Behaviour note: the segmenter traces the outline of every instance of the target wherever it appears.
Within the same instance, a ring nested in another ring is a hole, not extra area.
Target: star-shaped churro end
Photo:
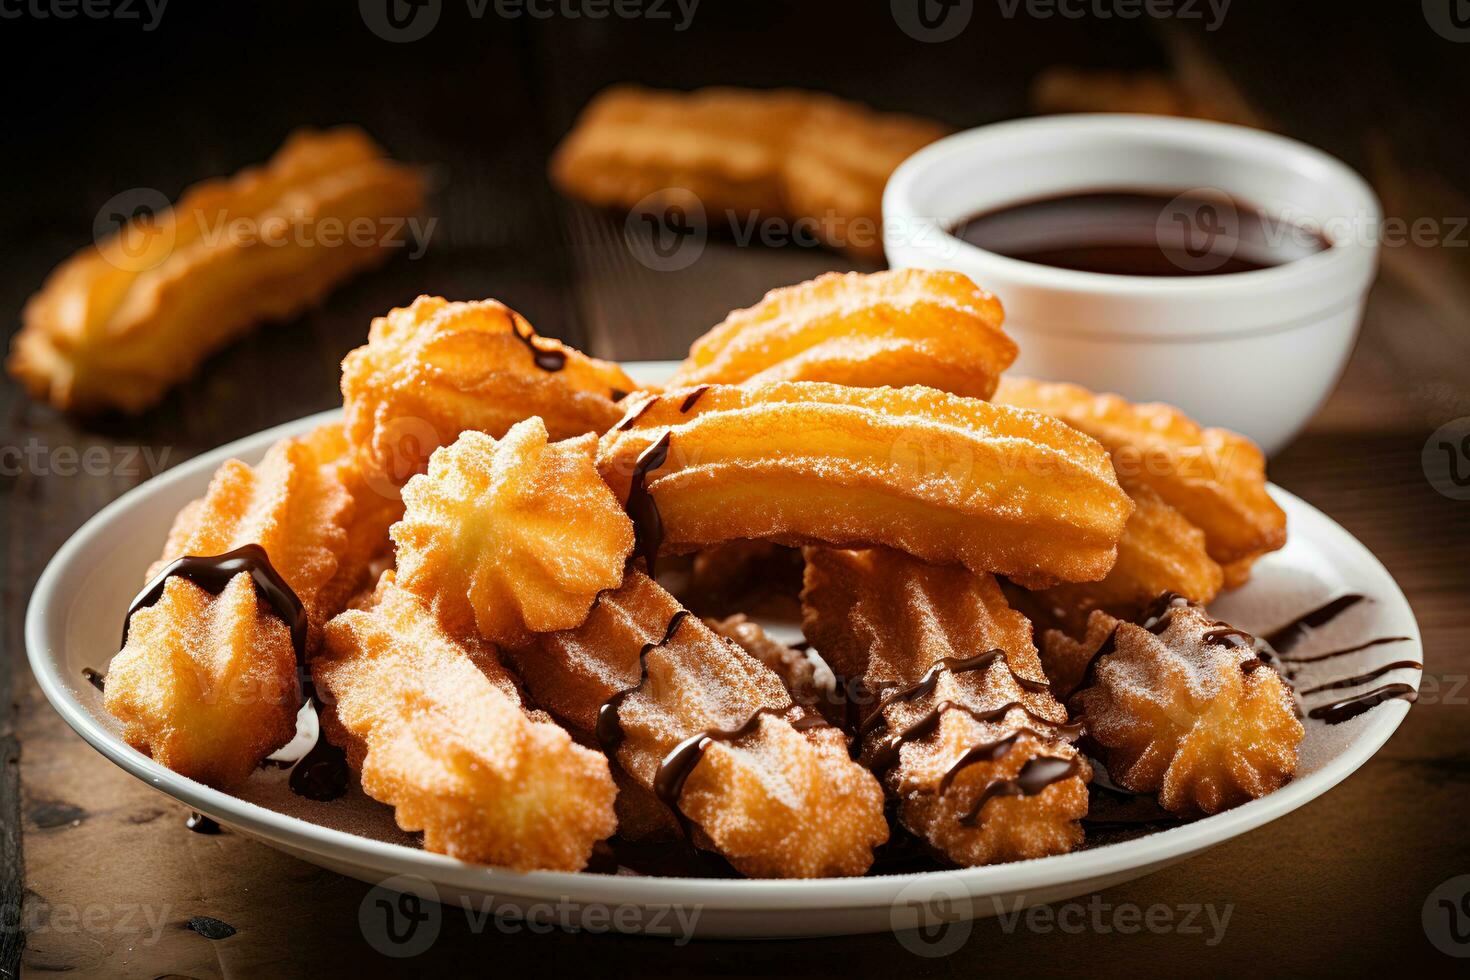
[[[106,679],[104,705],[122,723],[125,740],[169,769],[212,786],[227,787],[244,781],[264,756],[289,741],[300,701],[291,634],[286,624],[257,594],[250,573],[235,574],[218,597],[182,578],[169,579],[157,603],[132,615],[126,645],[112,660]]]
[[[1104,749],[1104,761],[1115,783],[1133,792],[1157,794],[1162,807],[1180,815],[1213,814],[1273,792],[1293,777],[1304,729],[1297,717],[1293,695],[1278,673],[1258,656],[1254,637],[1210,617],[1201,607],[1181,601],[1160,605],[1141,625],[1115,620],[1101,612],[1092,613],[1086,638],[1079,643],[1056,632],[1047,633],[1044,655],[1049,673],[1061,692],[1073,688],[1066,703],[1085,718],[1089,737]]]
[[[498,301],[452,302],[424,295],[410,305],[373,320],[367,343],[344,358],[341,383],[347,435],[365,471],[390,492],[424,469],[434,449],[454,442],[462,431],[477,430],[499,438],[520,420],[539,415],[554,440],[605,430],[622,414],[615,399],[638,388],[617,365],[586,356],[556,340],[538,335],[526,318]]]
[[[473,630],[497,645],[522,645],[532,633],[574,628],[582,623],[599,591],[617,586],[633,544],[633,526],[594,465],[595,437],[587,436],[550,445],[543,421],[535,417],[517,424],[499,441],[481,432],[468,432],[433,456],[427,474],[413,478],[404,489],[405,517],[390,531],[397,549],[399,583],[432,607],[449,628],[462,632]]]

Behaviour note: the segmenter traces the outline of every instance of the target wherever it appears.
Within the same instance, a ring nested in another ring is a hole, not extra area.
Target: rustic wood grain
[[[160,29],[148,35],[115,23],[6,23],[0,78],[28,91],[1,138],[13,173],[0,217],[0,307],[13,327],[23,300],[59,258],[86,243],[96,207],[120,187],[155,186],[171,196],[191,180],[260,159],[298,122],[360,121],[400,157],[433,165],[439,225],[423,258],[396,257],[383,271],[342,287],[317,311],[242,340],[143,418],[78,423],[26,402],[8,381],[0,382],[0,446],[149,447],[171,465],[228,440],[337,403],[336,361],[363,337],[369,317],[422,292],[505,298],[547,333],[615,359],[671,357],[730,308],[754,302],[766,289],[850,265],[824,250],[742,248],[716,237],[690,268],[662,273],[640,263],[619,219],[557,198],[544,181],[544,158],[588,96],[605,83],[807,85],[968,126],[1024,113],[1029,78],[1048,64],[1161,69],[1172,52],[1184,76],[1232,86],[1271,125],[1321,145],[1369,173],[1392,215],[1465,215],[1465,128],[1447,125],[1462,114],[1466,51],[1428,32],[1415,4],[1373,17],[1337,6],[1240,3],[1220,31],[1162,42],[1135,23],[994,18],[980,8],[965,37],[944,45],[917,44],[894,29],[885,6],[760,3],[702,8],[689,31],[615,21],[471,21],[451,3],[430,40],[391,46],[368,35],[350,8],[289,11],[267,3],[228,13],[170,8]],[[1070,933],[978,922],[963,949],[949,958],[921,959],[887,935],[788,943],[694,943],[473,929],[463,914],[446,914],[440,939],[411,969],[564,975],[731,974],[972,975],[980,970],[1100,975],[1366,971],[1412,962],[1444,968],[1419,925],[1424,897],[1445,878],[1470,871],[1463,815],[1470,804],[1470,506],[1437,495],[1420,469],[1419,450],[1436,425],[1470,413],[1470,248],[1391,249],[1344,383],[1306,433],[1272,462],[1273,478],[1337,519],[1377,554],[1402,585],[1423,627],[1427,672],[1440,686],[1368,765],[1328,795],[1269,826],[1170,869],[1102,893],[1097,903],[1229,908],[1226,936]],[[21,626],[27,597],[48,557],[92,512],[149,475],[148,469],[99,478],[36,473],[0,476],[3,650],[0,660],[0,906],[11,911],[23,890],[25,933],[0,922],[0,973],[154,976],[375,974],[395,966],[364,943],[356,918],[367,887],[230,833],[208,838],[183,831],[184,810],[97,756],[47,706],[26,668]],[[235,935],[211,942],[183,925],[198,914],[229,922]],[[63,63],[91,65],[86,76],[36,87],[33,73]],[[121,923],[129,908],[152,915],[160,928]],[[90,929],[67,913],[100,908]]]

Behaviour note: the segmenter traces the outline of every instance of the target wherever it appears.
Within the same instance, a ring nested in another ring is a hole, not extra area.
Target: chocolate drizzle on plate
[[[140,592],[129,608],[122,635],[122,646],[126,646],[131,618],[139,610],[154,605],[162,595],[170,578],[181,577],[217,596],[237,574],[250,574],[258,595],[264,597],[271,609],[288,626],[300,676],[302,702],[311,701],[319,713],[320,704],[311,681],[307,653],[308,617],[303,604],[287,582],[273,566],[265,549],[258,544],[252,543],[217,556],[185,556],[168,563]],[[344,752],[324,739],[319,726],[316,745],[291,768],[290,788],[299,795],[322,802],[337,799],[345,793],[350,781],[350,772]]]
[[[1376,679],[1389,672],[1400,669],[1422,669],[1424,664],[1411,660],[1401,660],[1391,662],[1364,673],[1321,684],[1299,692],[1303,696],[1330,690],[1338,690],[1357,686]]]
[[[1384,702],[1399,699],[1412,703],[1418,700],[1418,691],[1410,685],[1401,683],[1390,684],[1341,700],[1311,709],[1308,713],[1309,718],[1325,721],[1328,725],[1341,723],[1356,717]]]
[[[1265,635],[1264,639],[1277,654],[1287,652],[1294,648],[1314,630],[1326,625],[1353,606],[1364,600],[1364,596],[1357,594],[1347,594],[1336,598]]]
[[[647,476],[666,462],[673,433],[669,429],[656,441],[647,447],[636,459],[625,508],[635,530],[634,558],[643,557],[649,577],[654,577],[656,560],[664,535],[663,523],[656,503],[646,487]]]
[[[533,342],[538,336],[533,327],[520,314],[511,311],[513,333],[531,352],[535,366],[549,373],[558,372],[566,366],[567,354],[562,350],[540,348]]]
[[[1303,664],[1319,662],[1334,658],[1359,652],[1377,646],[1410,641],[1411,637],[1399,636],[1378,638],[1353,646],[1316,655],[1300,657],[1275,657],[1278,661],[1284,663]]]
[[[671,617],[659,641],[646,643],[641,647],[638,655],[639,679],[635,684],[616,693],[600,706],[594,730],[600,746],[609,759],[613,758],[627,736],[618,717],[621,706],[626,699],[641,689],[648,677],[647,658],[652,651],[665,645],[672,640],[682,622],[691,615],[687,610],[681,609]]]

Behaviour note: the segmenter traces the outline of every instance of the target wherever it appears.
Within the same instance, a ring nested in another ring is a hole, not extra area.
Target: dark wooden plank
[[[730,308],[754,302],[765,289],[848,264],[838,255],[806,249],[741,249],[717,237],[691,267],[664,273],[639,262],[618,218],[558,199],[544,181],[544,158],[586,99],[602,85],[626,79],[682,88],[715,83],[810,86],[967,126],[1024,113],[1030,77],[1053,62],[1096,67],[1158,67],[1171,44],[1135,22],[1004,17],[977,3],[974,24],[955,42],[925,45],[898,31],[884,5],[757,2],[717,6],[705,0],[687,32],[657,22],[473,19],[451,2],[430,39],[396,46],[371,36],[351,8],[295,4],[170,7],[158,32],[110,22],[6,22],[0,80],[13,93],[0,141],[8,166],[0,218],[0,309],[13,329],[22,301],[56,260],[86,242],[98,206],[120,188],[150,186],[172,195],[192,180],[262,158],[298,122],[361,121],[399,156],[434,166],[439,224],[422,259],[400,258],[336,292],[321,309],[243,340],[145,417],[80,425],[23,401],[8,380],[0,382],[0,446],[57,449],[148,447],[174,464],[223,441],[336,403],[336,360],[361,340],[370,317],[421,292],[506,298],[546,332],[617,358],[670,357]],[[954,957],[923,959],[890,935],[801,943],[669,943],[481,928],[451,905],[438,940],[411,969],[544,971],[947,975],[1036,969],[1108,975],[1258,970],[1263,948],[1277,970],[1316,974],[1339,962],[1367,971],[1430,954],[1418,918],[1426,894],[1470,859],[1457,819],[1470,803],[1464,702],[1442,696],[1415,707],[1398,736],[1359,774],[1307,808],[1185,864],[1099,895],[1109,908],[1207,904],[1233,914],[1222,940],[1177,931],[1121,943],[1090,924],[1080,933],[981,921]],[[47,707],[25,667],[21,628],[25,600],[46,559],[87,516],[150,472],[85,477],[32,470],[0,478],[3,650],[0,670],[0,910],[29,888],[27,967],[139,976],[380,972],[386,962],[361,936],[357,915],[368,888],[236,836],[199,837],[182,832],[183,810],[102,760]],[[1470,674],[1466,509],[1430,489],[1417,460],[1425,436],[1444,420],[1468,414],[1465,250],[1402,248],[1389,252],[1362,341],[1339,392],[1310,432],[1272,463],[1275,478],[1335,517],[1377,553],[1405,588],[1424,629],[1428,670],[1445,693]],[[1392,14],[1334,5],[1233,5],[1223,29],[1199,36],[1203,51],[1275,125],[1336,152],[1371,174],[1391,215],[1464,215],[1466,130],[1452,121],[1466,77],[1465,49],[1433,34],[1414,4]],[[67,930],[49,911],[135,904],[160,917],[161,931]],[[191,914],[215,915],[240,931],[213,943],[179,925]],[[21,933],[1,930],[0,969],[14,966]]]

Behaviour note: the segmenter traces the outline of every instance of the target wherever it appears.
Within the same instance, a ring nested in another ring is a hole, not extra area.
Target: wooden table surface
[[[0,210],[0,308],[13,329],[22,303],[54,263],[89,240],[96,209],[118,189],[150,186],[172,197],[191,180],[260,160],[295,123],[361,122],[399,157],[432,165],[437,226],[422,258],[402,257],[336,291],[319,310],[236,343],[145,416],[78,423],[27,401],[7,380],[0,384],[0,447],[30,449],[0,477],[4,649],[0,661],[0,972],[139,976],[332,975],[393,967],[363,940],[357,915],[367,887],[232,834],[202,837],[183,830],[184,809],[106,762],[71,732],[40,695],[24,659],[22,612],[44,563],[87,517],[156,469],[131,451],[146,448],[165,466],[261,428],[338,404],[337,361],[363,338],[369,318],[422,292],[505,299],[545,332],[608,358],[676,357],[706,327],[768,289],[848,264],[829,251],[712,244],[691,268],[657,273],[633,259],[614,220],[558,199],[543,177],[547,154],[587,96],[606,83],[806,85],[967,126],[1025,114],[1030,79],[1048,64],[1173,69],[1198,84],[1229,87],[1274,127],[1322,146],[1365,172],[1393,218],[1433,220],[1437,242],[1387,247],[1361,340],[1339,390],[1301,437],[1271,462],[1272,478],[1332,516],[1376,553],[1403,587],[1424,630],[1427,693],[1392,740],[1359,772],[1317,802],[1186,863],[1101,893],[1093,903],[1230,910],[1226,932],[1126,935],[1089,926],[1076,933],[983,921],[953,956],[922,959],[890,935],[786,943],[668,942],[610,936],[476,932],[453,914],[413,969],[633,974],[645,972],[968,975],[983,967],[1068,973],[1326,973],[1410,964],[1438,972],[1457,965],[1427,942],[1420,912],[1434,887],[1470,869],[1464,814],[1470,803],[1470,506],[1437,493],[1421,468],[1421,448],[1436,426],[1470,414],[1470,253],[1464,231],[1470,134],[1462,121],[1470,46],[1434,29],[1418,3],[1373,16],[1341,6],[1236,0],[1217,31],[1184,16],[1162,23],[997,13],[1009,5],[977,4],[967,29],[950,43],[919,43],[896,28],[887,6],[704,2],[686,31],[667,20],[476,18],[454,3],[426,40],[390,45],[368,32],[353,5],[252,4],[236,11],[168,8],[154,31],[132,21],[25,17],[5,23],[0,73],[12,98],[4,133],[5,207]],[[70,475],[64,454],[100,445],[118,462],[106,475]],[[236,934],[213,941],[183,927],[196,914],[229,922]]]

